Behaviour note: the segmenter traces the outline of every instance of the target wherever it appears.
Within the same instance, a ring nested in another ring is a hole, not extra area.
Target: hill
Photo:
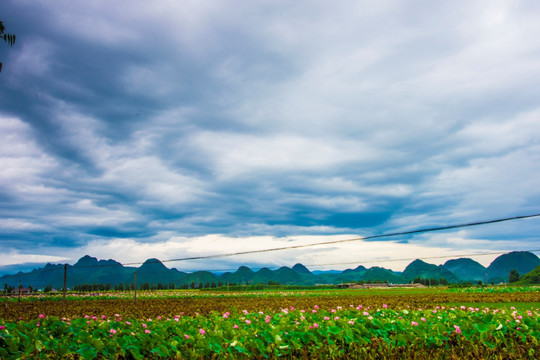
[[[518,282],[517,282],[513,284],[520,285],[539,285],[540,283],[540,266],[538,266],[530,272],[523,275]]]
[[[296,273],[300,274],[311,275],[312,273],[303,265],[299,263],[296,263],[292,268]]]
[[[403,277],[408,280],[413,280],[417,278],[430,279],[435,279],[439,280],[443,278],[447,280],[450,283],[456,283],[460,281],[454,274],[443,267],[432,264],[429,264],[421,260],[417,259],[408,265],[402,274]]]
[[[252,284],[255,276],[255,272],[246,266],[240,266],[236,272],[232,273],[228,272],[221,275],[221,281],[224,283],[247,284]]]
[[[176,283],[180,286],[187,285],[187,286],[196,288],[203,287],[208,287],[208,285],[220,283],[218,282],[220,281],[219,277],[212,273],[207,271],[198,271],[190,274],[186,274],[180,279]]]
[[[459,280],[466,281],[486,281],[486,268],[479,263],[469,258],[460,258],[458,259],[448,260],[443,266],[443,268],[453,273]]]
[[[137,282],[139,286],[157,285],[194,286],[218,284],[266,284],[270,282],[295,285],[335,284],[364,281],[379,281],[393,283],[405,283],[418,278],[439,280],[444,277],[450,284],[461,281],[484,280],[486,271],[490,280],[494,282],[507,281],[509,271],[515,269],[522,275],[531,271],[540,265],[540,258],[529,252],[513,252],[499,256],[487,269],[473,260],[464,258],[447,261],[444,265],[439,266],[416,260],[410,263],[402,274],[380,267],[373,267],[369,269],[361,265],[355,268],[342,271],[311,271],[301,264],[295,264],[292,268],[284,267],[274,270],[263,268],[255,272],[247,266],[241,266],[234,272],[228,272],[220,275],[205,271],[187,273],[168,268],[159,259],[148,259],[139,267],[126,267],[114,260],[99,260],[88,255],[84,256],[73,265],[48,264],[44,267],[25,273],[21,272],[0,277],[0,284],[16,287],[20,284],[42,289],[49,285],[55,288],[61,288],[63,284],[64,265],[67,270],[67,285],[69,289],[75,285],[90,284],[129,285],[133,284],[135,270],[137,274]],[[523,277],[524,281],[535,281],[534,273],[529,276]]]
[[[390,270],[379,267],[372,267],[364,272],[360,279],[361,281],[380,282],[387,282],[391,284],[400,284],[408,282],[404,277],[400,275],[396,275],[395,273]]]
[[[159,259],[152,258],[145,261],[140,267],[136,269],[137,273],[137,280],[138,284],[168,284],[173,283],[178,284],[180,279],[187,274],[174,269],[170,269],[165,266]]]
[[[496,283],[501,282],[508,282],[508,275],[511,270],[517,270],[520,275],[525,274],[530,272],[540,265],[540,258],[531,252],[517,251],[501,255],[494,260],[487,268],[488,276],[488,282]]]

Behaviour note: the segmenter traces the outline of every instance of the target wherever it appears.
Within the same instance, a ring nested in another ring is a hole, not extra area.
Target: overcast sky
[[[140,1],[2,0],[1,21],[18,39],[13,47],[0,43],[0,220],[0,266],[26,263],[73,262],[85,254],[128,262],[214,254],[341,239],[493,219],[540,212],[540,2],[534,1]],[[313,270],[375,265],[400,270],[408,263],[387,260],[538,248],[540,217],[498,224],[368,242],[364,241],[206,261],[167,263],[180,269],[230,269],[246,263],[252,266],[291,266],[300,261]],[[494,256],[473,258],[487,266]],[[442,264],[447,258],[428,261]]]

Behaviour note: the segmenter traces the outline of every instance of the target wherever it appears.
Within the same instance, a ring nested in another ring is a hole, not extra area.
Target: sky
[[[14,47],[0,42],[0,217],[0,273],[51,262],[72,264],[85,254],[125,262],[143,262],[148,258],[171,259],[297,245],[540,213],[540,3],[536,1],[256,1],[139,1],[3,0],[0,15],[7,32],[17,35]],[[498,255],[473,254],[538,249],[540,217],[496,224],[434,232],[206,260],[166,263],[183,271],[234,269],[241,265],[280,267],[302,262],[311,269],[346,269],[360,264],[401,270],[416,257],[437,264],[464,253],[486,266]]]

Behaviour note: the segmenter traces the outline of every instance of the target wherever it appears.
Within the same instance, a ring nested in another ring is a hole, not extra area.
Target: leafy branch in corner
[[[15,43],[16,39],[16,35],[14,34],[6,33],[5,31],[5,27],[2,21],[0,21],[0,38],[1,38],[11,46],[13,46]],[[2,62],[0,62],[0,71],[1,73],[2,66]]]

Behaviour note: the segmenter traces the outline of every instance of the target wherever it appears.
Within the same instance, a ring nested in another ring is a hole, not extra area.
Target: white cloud
[[[230,257],[198,260],[164,262],[167,267],[175,267],[183,271],[206,270],[221,270],[234,269],[243,264],[248,264],[252,267],[268,267],[292,266],[300,261],[312,270],[333,268],[342,270],[360,265],[368,267],[379,266],[401,271],[414,259],[423,258],[429,263],[440,264],[463,255],[473,258],[486,266],[498,255],[492,254],[488,256],[476,255],[486,251],[481,249],[484,244],[478,241],[471,241],[468,248],[461,247],[467,242],[452,244],[457,239],[451,234],[446,245],[432,246],[423,243],[407,244],[391,241],[357,241],[296,249],[266,252],[256,254],[238,255]],[[150,257],[165,260],[179,259],[192,257],[235,253],[255,250],[270,249],[340,240],[358,238],[354,235],[275,237],[266,236],[238,237],[233,238],[218,234],[189,238],[173,237],[162,241],[147,243],[141,243],[131,239],[117,239],[110,241],[93,241],[83,248],[72,250],[72,262],[86,254],[107,260],[113,253],[115,259],[123,263],[141,263]]]
[[[169,167],[163,163],[161,159],[155,156],[143,156],[137,157],[121,157],[109,160],[103,164],[107,168],[102,177],[96,181],[97,183],[114,185],[116,187],[123,188],[130,191],[138,196],[141,203],[148,202],[167,204],[174,204],[190,202],[196,200],[201,196],[208,194],[205,190],[205,184],[196,178],[181,173],[177,170]]]
[[[16,231],[46,231],[51,228],[45,224],[37,222],[26,221],[24,220],[12,218],[6,218],[4,219],[0,219],[0,227],[5,230]]]
[[[314,138],[293,135],[261,136],[247,135],[235,133],[207,132],[200,132],[195,135],[191,141],[193,145],[201,149],[215,164],[217,174],[225,179],[260,173],[279,172],[321,171],[352,162],[372,161],[381,156],[379,150],[370,148],[361,141],[349,141],[322,137]]]
[[[33,139],[32,129],[26,124],[19,119],[0,116],[0,169],[0,186],[13,195],[24,195],[28,192],[33,193],[35,189],[39,187],[43,188],[43,178],[47,176],[50,172],[58,169],[59,164],[53,157],[45,153]],[[46,191],[51,191],[50,187]]]
[[[5,266],[21,264],[26,263],[42,263],[49,262],[53,263],[58,262],[62,262],[68,260],[68,257],[46,255],[40,254],[26,254],[20,253],[15,250],[10,250],[3,254],[0,258],[0,266]]]

